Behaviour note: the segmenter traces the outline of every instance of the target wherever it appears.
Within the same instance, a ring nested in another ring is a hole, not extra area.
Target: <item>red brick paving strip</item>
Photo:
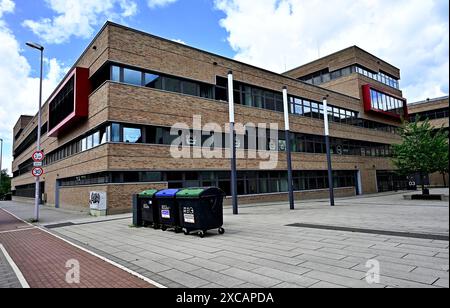
[[[13,216],[1,209],[0,210],[0,232],[8,231],[12,231],[31,227],[31,226],[19,220]]]
[[[71,245],[60,239],[37,228],[34,229],[8,233],[0,233],[0,241],[4,246],[21,271],[31,288],[151,288],[155,287],[143,280],[86,252]],[[67,260],[76,259],[80,265],[80,284],[70,284],[66,282],[66,273],[70,270],[65,267]],[[0,209],[0,224],[4,221],[5,212]],[[10,226],[15,227],[14,223],[9,223]]]

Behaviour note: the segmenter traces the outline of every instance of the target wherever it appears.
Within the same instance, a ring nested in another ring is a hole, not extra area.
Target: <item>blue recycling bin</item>
[[[155,196],[158,206],[158,212],[160,225],[162,230],[165,231],[169,229],[173,229],[177,233],[181,233],[182,229],[179,222],[179,213],[178,204],[176,199],[176,195],[179,191],[179,189],[167,189],[158,192]]]

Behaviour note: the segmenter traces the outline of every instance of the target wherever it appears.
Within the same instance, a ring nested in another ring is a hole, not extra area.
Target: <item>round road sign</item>
[[[41,151],[35,151],[32,156],[33,161],[37,162],[41,162],[43,161],[45,156],[44,157],[44,153]]]
[[[32,175],[35,177],[39,177],[43,175],[44,174],[44,170],[40,167],[35,167],[37,168],[33,168],[32,171]]]

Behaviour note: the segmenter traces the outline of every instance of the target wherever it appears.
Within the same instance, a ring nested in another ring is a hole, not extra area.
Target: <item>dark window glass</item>
[[[141,86],[142,84],[142,72],[125,68],[123,71],[124,71],[124,78],[123,82],[129,84]]]

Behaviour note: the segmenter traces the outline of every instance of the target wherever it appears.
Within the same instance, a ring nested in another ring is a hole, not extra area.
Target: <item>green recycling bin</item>
[[[158,190],[148,190],[139,194],[138,198],[141,209],[143,226],[147,227],[148,226],[152,226],[156,229],[158,229],[160,224],[159,221],[158,208],[157,203],[155,197]]]
[[[179,210],[180,226],[186,235],[188,235],[192,232],[197,232],[199,236],[203,238],[206,234],[208,230],[217,229],[220,235],[225,233],[223,226],[223,200],[225,196],[224,192],[218,188],[214,187],[209,187],[207,188],[190,188],[179,191],[176,195]]]

